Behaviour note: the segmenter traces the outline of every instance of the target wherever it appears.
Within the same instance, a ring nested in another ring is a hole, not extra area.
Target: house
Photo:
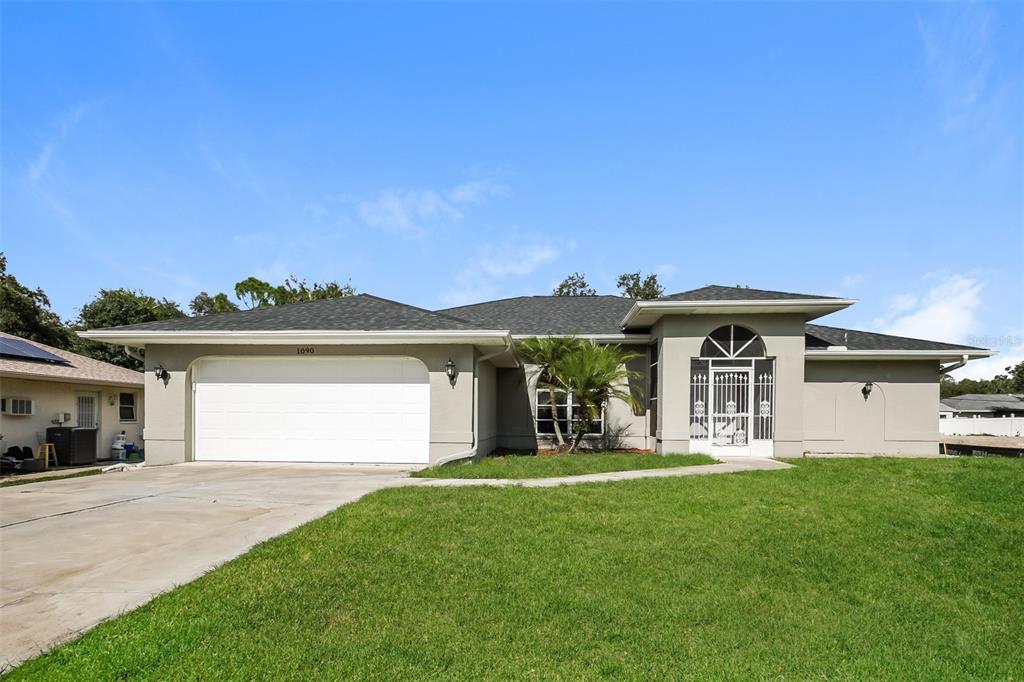
[[[140,446],[144,420],[144,382],[142,373],[0,332],[0,431],[3,451],[12,446],[35,448],[43,439],[47,428],[58,424],[92,432],[85,438],[95,439],[95,453],[101,459],[109,458],[111,445],[116,435],[124,431],[128,440]]]
[[[940,402],[940,417],[999,417],[1024,416],[1024,395],[1006,394],[966,394],[944,399]]]
[[[553,418],[571,427],[573,396],[556,396],[564,408],[553,416],[531,370],[518,357],[514,341],[528,336],[573,334],[600,343],[623,344],[644,354],[632,367],[643,377],[630,388],[645,406],[637,412],[613,400],[588,439],[593,444],[742,456],[795,456],[805,452],[938,454],[938,430],[935,415],[941,373],[993,352],[985,349],[818,325],[811,322],[854,304],[848,299],[711,285],[647,302],[612,296],[574,297],[526,296],[432,311],[364,294],[356,296],[83,332],[87,338],[146,350],[147,462],[170,463],[197,460],[321,461],[424,464],[444,462],[504,448],[533,448],[550,442]]]

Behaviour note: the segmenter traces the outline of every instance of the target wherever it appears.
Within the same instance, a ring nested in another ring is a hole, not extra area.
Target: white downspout
[[[512,350],[513,344],[511,336],[505,338],[505,346],[502,350],[478,357],[474,357],[471,395],[472,407],[472,443],[470,449],[443,457],[430,466],[436,466],[463,459],[475,458],[477,454],[478,444],[479,409],[477,398],[476,399],[479,362],[496,357]],[[516,367],[520,366],[519,358],[516,358]]]
[[[960,368],[964,366],[969,360],[969,355],[963,355],[961,360],[953,363],[944,367],[940,367],[939,372],[940,376]]]

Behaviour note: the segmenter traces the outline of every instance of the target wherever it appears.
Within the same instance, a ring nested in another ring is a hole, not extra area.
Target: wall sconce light
[[[154,374],[157,380],[162,381],[165,386],[169,383],[170,376],[169,372],[160,365],[158,365],[154,370]]]
[[[115,403],[115,399],[113,394],[109,394],[108,397],[108,405],[113,406]]]
[[[454,388],[458,375],[458,371],[456,366],[453,360],[449,357],[445,365],[445,372],[447,376],[452,387]]]
[[[865,401],[867,401],[872,391],[873,387],[873,382],[866,382],[863,387],[861,391]]]

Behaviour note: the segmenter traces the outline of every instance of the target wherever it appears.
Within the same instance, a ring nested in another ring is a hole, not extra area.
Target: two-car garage
[[[430,390],[428,370],[419,359],[398,356],[270,357],[245,357],[203,358],[192,365],[194,457],[196,461],[257,461],[378,463],[427,463],[429,459],[430,423]]]

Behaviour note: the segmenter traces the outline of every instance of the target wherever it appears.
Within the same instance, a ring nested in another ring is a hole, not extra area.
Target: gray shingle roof
[[[367,294],[358,295],[198,317],[187,317],[117,327],[118,331],[178,331],[187,332],[210,331],[320,330],[329,331],[447,331],[484,329],[479,324]]]
[[[902,337],[862,331],[811,324],[806,324],[805,329],[806,348],[810,350],[816,349],[823,350],[830,346],[846,346],[850,351],[865,350],[891,350],[895,351],[912,350],[960,351],[983,350],[975,347]]]
[[[828,299],[841,300],[834,297],[764,290],[735,286],[710,285],[696,289],[664,296],[656,300],[675,301],[757,301],[780,300],[817,300]]]
[[[487,328],[510,329],[513,335],[584,334],[622,334],[620,323],[633,304],[633,300],[618,296],[605,295],[601,296],[523,296],[445,309],[439,312],[471,320]]]
[[[133,385],[141,387],[144,383],[144,377],[142,373],[33,341],[22,339],[28,343],[66,360],[66,364],[57,364],[12,357],[0,357],[0,374],[33,377],[50,380],[58,380],[70,383],[94,383],[118,385]],[[20,338],[6,333],[0,333],[5,338]]]
[[[959,411],[999,412],[1003,411],[1018,412],[1024,415],[1024,396],[1012,394],[967,394],[943,399],[941,403],[952,409]]]

